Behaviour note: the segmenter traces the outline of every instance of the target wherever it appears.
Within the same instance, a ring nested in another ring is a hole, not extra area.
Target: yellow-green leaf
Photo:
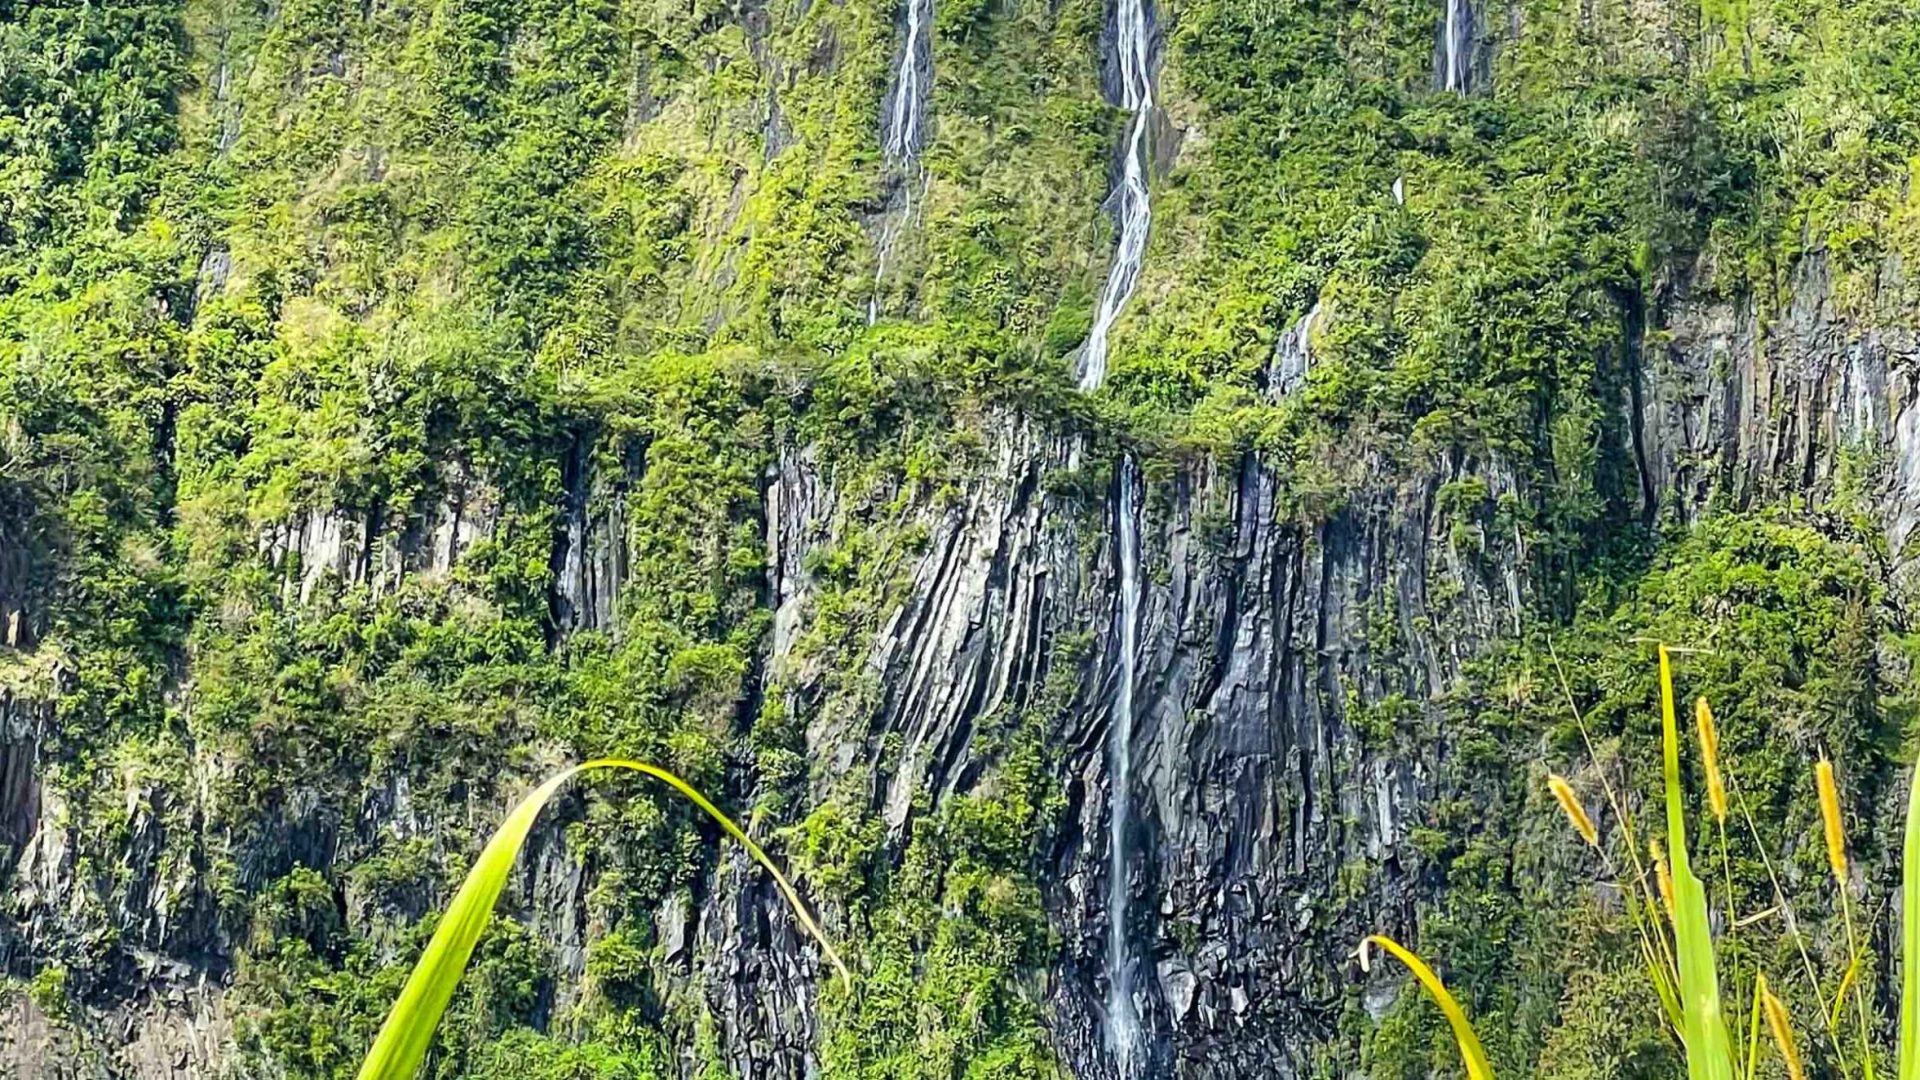
[[[725,814],[684,780],[664,769],[642,762],[623,759],[596,759],[556,774],[527,796],[502,822],[463,882],[410,976],[358,1073],[358,1080],[411,1080],[426,1055],[436,1026],[454,992],[536,818],[553,794],[576,773],[596,768],[620,768],[639,772],[667,783],[710,816],[768,870],[805,929],[817,940],[845,984],[851,986],[849,971],[800,900],[794,888],[768,855]]]
[[[1734,1057],[1721,1003],[1704,886],[1690,868],[1680,776],[1679,745],[1670,663],[1666,647],[1658,648],[1663,729],[1663,767],[1670,861],[1675,894],[1674,921],[1682,1016],[1682,1038],[1685,1046],[1690,1080],[1734,1080]]]
[[[1391,954],[1409,969],[1439,1007],[1451,1026],[1470,1080],[1493,1080],[1493,1072],[1485,1052],[1464,1011],[1446,988],[1436,973],[1420,958],[1391,939],[1381,935],[1371,935],[1362,943],[1363,955],[1367,945],[1378,945]]]

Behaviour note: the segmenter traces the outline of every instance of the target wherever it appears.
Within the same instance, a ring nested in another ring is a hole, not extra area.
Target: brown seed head
[[[1696,718],[1707,781],[1709,806],[1717,820],[1724,823],[1727,815],[1727,801],[1726,792],[1719,764],[1717,734],[1711,709],[1703,696],[1696,701]]]
[[[1554,797],[1559,803],[1575,829],[1590,847],[1599,848],[1597,830],[1568,781],[1557,774],[1548,774],[1548,785]]]
[[[1804,1080],[1804,1069],[1794,1041],[1789,1018],[1785,1007],[1766,985],[1762,975],[1756,987],[1761,999],[1771,1033],[1785,1063],[1790,1080]]]
[[[1844,888],[1847,876],[1847,859],[1839,799],[1831,761],[1823,758],[1816,765],[1816,781],[1829,862],[1837,882]]]

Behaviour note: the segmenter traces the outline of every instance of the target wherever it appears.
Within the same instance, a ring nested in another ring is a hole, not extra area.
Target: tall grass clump
[[[1549,772],[1546,789],[1584,845],[1596,852],[1608,876],[1618,882],[1652,987],[1685,1060],[1687,1080],[1754,1080],[1765,1035],[1789,1080],[1803,1080],[1815,1068],[1803,1057],[1788,1007],[1757,965],[1748,984],[1744,1054],[1739,1052],[1729,1027],[1705,883],[1695,870],[1682,772],[1682,750],[1669,649],[1658,649],[1661,722],[1660,805],[1664,836],[1637,835],[1631,806],[1607,775],[1563,673],[1561,685],[1605,790],[1619,836],[1621,863],[1568,777]],[[1725,765],[1714,712],[1704,698],[1695,701],[1694,717],[1707,810],[1717,839],[1726,894],[1724,934],[1779,914],[1795,952],[1838,1076],[1876,1080],[1873,1025],[1868,992],[1860,976],[1865,964],[1851,893],[1845,819],[1834,763],[1822,756],[1811,769],[1826,863],[1839,893],[1837,901],[1849,962],[1830,992],[1824,985],[1749,809]],[[1898,1080],[1920,1080],[1920,766],[1910,780],[1903,857]],[[1490,1065],[1466,1015],[1426,963],[1389,939],[1374,935],[1361,945],[1363,967],[1369,945],[1381,946],[1405,963],[1446,1015],[1471,1080],[1491,1080]],[[1736,910],[1726,822],[1736,807],[1774,888],[1774,907],[1742,919]],[[1843,1033],[1851,1011],[1858,1035]]]
[[[804,928],[817,942],[845,985],[851,986],[850,972],[777,865],[744,831],[689,783],[665,769],[639,761],[607,758],[589,761],[557,773],[525,798],[500,825],[458,890],[401,992],[358,1073],[358,1080],[411,1080],[427,1054],[435,1028],[453,994],[509,876],[515,860],[541,810],[560,787],[581,771],[608,768],[631,770],[659,779],[700,808],[736,840],[768,871]]]
[[[1731,1080],[1736,1074],[1754,1075],[1762,1020],[1789,1076],[1797,1080],[1806,1072],[1786,1005],[1768,984],[1763,971],[1755,970],[1751,986],[1752,1013],[1744,1070],[1735,1052],[1725,1018],[1705,884],[1692,869],[1680,765],[1680,744],[1669,650],[1658,648],[1662,721],[1662,799],[1666,822],[1666,847],[1649,840],[1654,872],[1671,929],[1679,999],[1676,1026],[1691,1080]],[[1853,914],[1844,816],[1833,763],[1822,756],[1812,770],[1824,851],[1836,887],[1849,960],[1827,1009],[1822,1009],[1822,1028],[1842,1077],[1857,1069],[1863,1080],[1875,1080],[1875,1060],[1867,995],[1858,978],[1864,959]],[[1743,920],[1736,914],[1725,824],[1732,804],[1713,712],[1704,698],[1696,700],[1695,718],[1707,806],[1717,831],[1727,895],[1726,933],[1780,911],[1815,1002],[1829,1001],[1784,891],[1744,802],[1739,808],[1774,887],[1775,908]],[[1905,913],[1900,1080],[1920,1080],[1920,1053],[1913,1045],[1920,1032],[1920,904],[1920,786],[1910,793],[1904,872]],[[1843,1050],[1841,1028],[1850,998],[1857,1027],[1857,1051]],[[1554,798],[1566,808],[1571,791],[1564,779],[1551,775],[1547,784]],[[1573,825],[1583,841],[1605,854],[1605,846],[1593,843],[1590,824],[1574,818]],[[1636,850],[1630,817],[1620,814],[1629,852]],[[1663,973],[1651,963],[1655,986],[1666,1002]],[[1584,736],[1586,722],[1573,710]],[[1665,930],[1656,924],[1653,932],[1664,939]]]

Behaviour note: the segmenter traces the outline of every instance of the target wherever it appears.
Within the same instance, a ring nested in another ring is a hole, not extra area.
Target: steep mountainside
[[[1385,929],[1434,959],[1478,1018],[1501,1076],[1663,1078],[1680,1069],[1619,906],[1543,789],[1547,770],[1652,790],[1654,639],[1684,644],[1682,690],[1712,696],[1738,791],[1766,844],[1739,843],[1724,869],[1736,917],[1770,908],[1777,869],[1823,971],[1845,968],[1807,766],[1835,757],[1856,827],[1858,901],[1885,946],[1915,690],[1912,582],[1920,531],[1920,10],[1887,0],[0,0],[0,1046],[0,1077],[312,1077],[350,1076],[450,891],[509,804],[557,765],[604,753],[658,760],[710,792],[787,864],[858,974],[838,987],[763,875],[694,813],[638,779],[585,781],[544,822],[435,1046],[436,1077],[1004,1080],[1455,1075],[1445,1024],[1398,972],[1353,964],[1363,934]],[[1739,964],[1800,962],[1774,919],[1740,937]],[[1865,974],[1888,1006],[1897,973],[1875,960]]]

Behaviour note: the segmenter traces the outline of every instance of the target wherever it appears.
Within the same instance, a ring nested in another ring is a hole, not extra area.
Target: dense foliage
[[[806,759],[799,708],[857,719],[876,695],[861,661],[926,541],[905,509],[950,501],[1008,406],[1087,437],[1086,492],[1125,444],[1161,479],[1180,464],[1257,453],[1279,479],[1282,518],[1311,530],[1376,475],[1433,476],[1465,547],[1510,535],[1542,585],[1521,632],[1436,703],[1371,702],[1380,740],[1444,739],[1451,775],[1418,835],[1441,901],[1421,913],[1422,951],[1447,963],[1504,1074],[1664,1076],[1674,1060],[1610,910],[1559,886],[1579,873],[1536,784],[1541,749],[1571,774],[1582,761],[1557,678],[1607,737],[1604,763],[1652,790],[1649,637],[1707,646],[1685,673],[1725,713],[1729,754],[1763,828],[1798,837],[1813,818],[1801,762],[1820,747],[1844,763],[1864,814],[1912,722],[1905,620],[1869,506],[1838,482],[1805,499],[1794,476],[1717,487],[1707,507],[1641,486],[1626,399],[1661,354],[1660,312],[1678,296],[1751,298],[1763,316],[1788,304],[1802,256],[1825,259],[1841,311],[1883,315],[1920,252],[1920,20],[1904,0],[1746,0],[1640,5],[1544,0],[1484,11],[1473,94],[1434,90],[1435,9],[1403,0],[1190,0],[1160,5],[1163,117],[1146,279],[1117,327],[1110,387],[1083,399],[1068,378],[1113,238],[1101,210],[1120,117],[1102,98],[1099,0],[937,2],[932,140],[913,178],[881,160],[878,119],[899,46],[894,6],[874,0],[733,4],[707,0],[0,0],[0,619],[22,612],[0,660],[0,687],[55,709],[43,757],[75,862],[71,895],[0,900],[0,959],[50,1017],[124,1002],[145,955],[212,952],[246,1068],[296,1078],[350,1073],[438,908],[509,795],[556,762],[610,751],[660,761],[744,812],[793,864],[866,976],[858,997],[822,987],[822,1069],[834,1079],[1052,1076],[1040,981],[1056,949],[1042,897],[1063,800],[1057,731],[1086,642],[1066,643],[1040,701],[977,724],[986,778],[890,837],[859,776],[831,778]],[[729,864],[698,817],[633,782],[603,781],[572,803],[524,883],[530,901],[561,861],[590,875],[585,911],[524,906],[487,940],[432,1065],[438,1075],[638,1078],[727,1071],[724,1011],[670,940]],[[798,444],[817,452],[845,518],[835,546],[812,554],[813,617],[787,656],[773,657],[764,477]],[[1411,994],[1376,1028],[1355,991],[1324,1052],[1325,1070],[1411,1080],[1449,1061],[1443,1028]],[[554,551],[576,510],[631,537],[620,607],[600,626],[561,617]],[[1311,310],[1315,369],[1284,402],[1260,393],[1277,336]],[[872,230],[905,182],[915,211],[883,274]],[[592,943],[564,972],[544,942],[573,919]],[[1739,912],[1767,906],[1760,869],[1733,866]],[[15,920],[44,905],[64,912],[56,932],[31,934]]]

